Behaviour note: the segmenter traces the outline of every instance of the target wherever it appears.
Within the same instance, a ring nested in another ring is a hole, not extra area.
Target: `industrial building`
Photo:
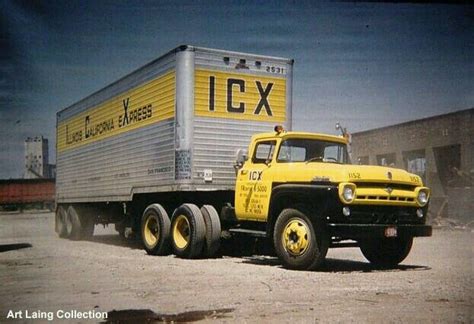
[[[472,187],[474,178],[474,108],[441,115],[407,122],[395,125],[359,132],[352,134],[352,156],[355,163],[392,166],[404,169],[421,176],[424,182],[432,191],[430,218],[447,217],[458,219],[464,222],[472,221],[473,217],[472,212],[474,208],[474,191]]]
[[[48,140],[42,136],[32,137],[34,138],[28,137],[25,141],[25,164],[24,179],[52,178],[55,178],[55,165],[49,164],[49,151]]]

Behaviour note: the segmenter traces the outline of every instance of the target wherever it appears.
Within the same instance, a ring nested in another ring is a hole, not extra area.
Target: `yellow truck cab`
[[[351,165],[345,137],[299,132],[286,132],[280,127],[275,127],[275,132],[258,134],[252,137],[248,155],[238,161],[235,195],[235,219],[244,227],[265,230],[267,237],[272,238],[276,253],[286,267],[294,269],[315,269],[322,263],[329,247],[358,245],[366,258],[376,266],[393,266],[405,259],[411,248],[414,236],[431,236],[431,227],[425,224],[430,190],[424,186],[420,177],[400,169],[376,166]],[[346,240],[356,241],[347,245]]]

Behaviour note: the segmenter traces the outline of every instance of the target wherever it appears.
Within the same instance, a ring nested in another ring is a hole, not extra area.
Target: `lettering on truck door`
[[[244,164],[243,168],[239,171],[237,179],[236,202],[236,214],[240,219],[265,221],[267,217],[271,192],[273,177],[271,169],[271,164],[274,157],[276,144],[276,140],[264,140],[256,143],[251,159]]]

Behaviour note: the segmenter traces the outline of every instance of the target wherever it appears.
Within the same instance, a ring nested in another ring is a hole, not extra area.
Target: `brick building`
[[[432,217],[447,216],[468,221],[474,218],[471,213],[474,209],[474,191],[472,187],[474,178],[474,108],[385,127],[352,134],[352,156],[355,163],[392,166],[404,169],[421,176],[424,182],[432,191],[432,198],[430,208]]]

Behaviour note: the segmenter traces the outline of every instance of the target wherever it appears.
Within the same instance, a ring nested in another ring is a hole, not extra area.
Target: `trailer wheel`
[[[200,209],[195,204],[183,204],[174,211],[172,219],[171,234],[172,232],[172,244],[174,253],[178,256],[184,258],[194,258],[199,257],[202,251],[205,240],[206,230],[206,226]]]
[[[64,206],[59,206],[56,211],[55,224],[55,230],[59,237],[62,238],[66,238],[67,236],[66,223],[66,219],[67,215],[66,210],[62,207]]]
[[[83,208],[78,208],[80,222],[82,228],[81,239],[88,239],[92,238],[94,231],[95,227],[95,223],[94,219],[96,215],[93,214],[96,212],[94,208],[89,208],[85,207]]]
[[[142,215],[141,226],[141,232],[142,242],[147,253],[151,255],[166,255],[169,250],[170,219],[165,209],[159,204],[152,204],[147,207]]]
[[[379,238],[375,239],[362,240],[359,242],[361,251],[365,258],[375,266],[389,268],[395,267],[407,257],[411,249],[413,242],[413,238]]]
[[[290,269],[301,270],[310,270],[315,269],[323,263],[329,246],[329,238],[320,224],[316,221],[311,221],[306,214],[299,210],[295,209],[284,209],[280,214],[276,220],[273,239],[276,253],[284,266]]]
[[[220,246],[221,226],[219,216],[216,210],[213,206],[209,205],[205,205],[200,209],[204,219],[206,230],[205,238],[205,242],[203,250],[203,255],[207,257],[212,257],[216,253]]]
[[[69,206],[67,213],[66,220],[66,227],[67,237],[71,239],[72,240],[78,240],[82,239],[83,231],[83,229],[79,215],[76,210],[77,209],[73,206]]]

